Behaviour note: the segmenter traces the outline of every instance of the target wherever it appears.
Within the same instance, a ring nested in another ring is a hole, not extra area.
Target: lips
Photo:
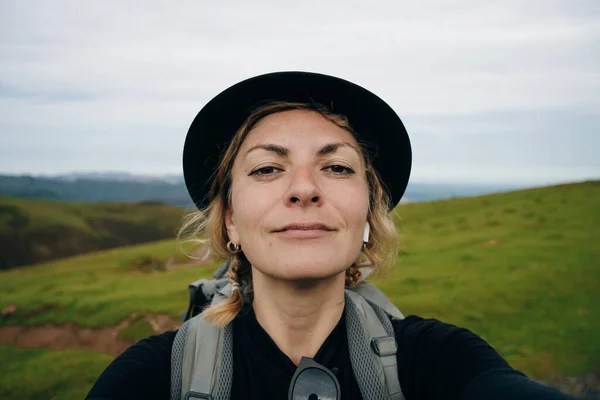
[[[306,221],[308,222],[299,222],[288,224],[281,228],[274,230],[273,232],[277,233],[289,231],[335,231],[336,229],[330,226],[320,222]]]
[[[307,222],[298,222],[289,224],[273,231],[278,236],[284,239],[297,241],[298,240],[311,240],[323,238],[331,235],[336,229],[331,226],[318,222],[309,221]]]

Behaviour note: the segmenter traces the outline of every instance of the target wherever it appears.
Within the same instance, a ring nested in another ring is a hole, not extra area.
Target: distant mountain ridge
[[[100,201],[119,202],[146,201],[156,201],[179,206],[190,206],[191,202],[182,175],[138,175],[116,172],[86,172],[46,176],[22,176],[0,175],[0,196],[23,198],[86,202]],[[507,191],[522,188],[522,186],[513,185],[439,184],[416,182],[409,185],[403,201],[415,202],[435,200],[458,197],[467,197],[490,193]]]
[[[191,202],[182,178],[178,181],[174,179],[150,179],[124,175],[119,177],[103,175],[92,176],[88,174],[83,176],[65,175],[50,177],[14,176],[0,175],[0,196],[34,199],[86,202],[123,202],[156,201],[179,206],[189,206]]]
[[[184,183],[183,176],[172,174],[154,175],[148,174],[146,175],[134,174],[126,172],[72,172],[72,173],[52,175],[41,175],[36,177],[72,182],[79,180],[93,180],[104,181],[127,182],[157,182],[180,183]]]

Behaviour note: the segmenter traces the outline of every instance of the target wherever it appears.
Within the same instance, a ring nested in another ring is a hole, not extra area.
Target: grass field
[[[84,399],[96,379],[113,358],[109,355],[82,350],[55,350],[33,349],[18,349],[10,346],[0,345],[0,399],[54,399],[58,400],[69,399]]]
[[[489,342],[515,367],[536,378],[549,378],[574,375],[600,368],[600,206],[600,182],[584,183],[469,198],[401,205],[396,210],[404,244],[398,263],[386,277],[375,282],[404,313],[436,318],[471,329]],[[0,325],[32,325],[73,322],[83,327],[99,327],[116,324],[133,314],[145,311],[180,316],[187,304],[187,283],[210,274],[215,266],[144,273],[132,267],[139,258],[165,259],[177,252],[175,241],[168,241],[116,249],[53,261],[0,273],[0,309],[12,304],[18,307],[15,313],[0,320]],[[40,398],[81,399],[112,357],[86,350],[21,349],[0,345],[0,398],[36,399]]]
[[[158,240],[173,237],[184,213],[183,209],[169,205],[153,202],[129,203],[84,203],[53,201],[0,197],[0,269],[9,268],[92,251]]]

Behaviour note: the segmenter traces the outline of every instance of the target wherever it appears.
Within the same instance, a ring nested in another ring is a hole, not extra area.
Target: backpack
[[[178,331],[173,343],[171,359],[171,400],[190,400],[195,399],[226,400],[230,397],[233,367],[233,331],[231,323],[223,328],[219,328],[204,321],[201,312],[207,304],[217,304],[232,295],[232,288],[226,273],[230,265],[229,261],[221,265],[213,275],[214,279],[202,279],[189,284],[190,303],[187,311],[182,317],[184,323]],[[403,315],[387,298],[384,294],[372,285],[363,280],[353,288],[345,289],[346,308],[345,313],[349,349],[352,368],[364,400],[387,399],[404,400],[398,377],[396,354],[397,346],[391,318],[404,319]]]

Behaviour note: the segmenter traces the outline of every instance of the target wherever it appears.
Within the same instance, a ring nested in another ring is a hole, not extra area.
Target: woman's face
[[[278,279],[293,280],[320,279],[343,273],[357,258],[361,249],[369,204],[369,194],[364,161],[356,141],[351,134],[315,112],[306,110],[290,110],[269,115],[261,119],[245,139],[235,159],[232,172],[232,202],[226,216],[226,223],[230,241],[242,245],[242,250],[254,268],[264,274]]]

